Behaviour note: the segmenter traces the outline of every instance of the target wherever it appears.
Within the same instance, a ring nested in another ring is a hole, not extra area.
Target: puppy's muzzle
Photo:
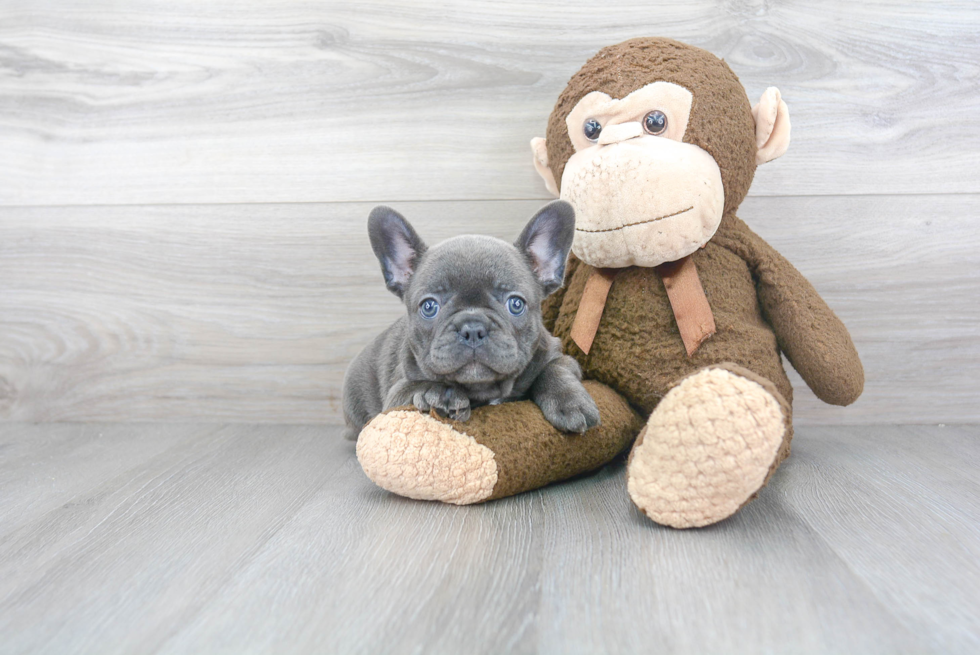
[[[459,341],[464,345],[475,349],[484,345],[487,341],[489,331],[487,325],[480,320],[470,319],[460,326],[457,333]]]

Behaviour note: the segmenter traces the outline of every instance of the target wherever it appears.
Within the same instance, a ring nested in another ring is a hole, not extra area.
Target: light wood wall
[[[769,84],[779,87],[790,107],[794,139],[786,156],[761,168],[739,215],[798,266],[851,328],[869,378],[863,399],[848,409],[823,406],[796,377],[798,423],[938,423],[980,421],[980,6],[975,1],[783,2],[550,3],[381,1],[358,3],[296,1],[216,3],[136,0],[126,3],[0,2],[0,421],[194,420],[305,423],[338,422],[342,372],[353,355],[401,309],[384,287],[366,237],[366,215],[380,201],[402,210],[430,242],[470,230],[511,238],[548,195],[531,167],[528,140],[543,133],[549,111],[568,77],[599,48],[638,35],[665,35],[707,48],[727,60],[755,100]]]

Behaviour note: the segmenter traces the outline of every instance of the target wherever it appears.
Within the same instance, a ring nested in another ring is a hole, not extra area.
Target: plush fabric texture
[[[694,95],[691,114],[684,141],[698,145],[712,156],[720,168],[725,194],[725,213],[733,212],[744,198],[752,182],[756,166],[756,130],[748,97],[742,85],[726,63],[707,51],[665,38],[636,38],[601,50],[573,75],[565,89],[560,95],[549,120],[547,131],[548,161],[559,187],[565,164],[574,151],[564,119],[583,96],[594,91],[601,91],[616,99],[622,99],[634,90],[656,81],[670,82],[688,88]]]
[[[787,104],[781,99],[778,88],[770,87],[763,93],[759,103],[752,108],[753,117],[756,123],[756,143],[758,150],[756,157],[756,164],[760,165],[779,157],[786,152],[790,139],[791,126]]]
[[[817,397],[830,404],[846,406],[856,401],[864,389],[864,370],[856,349],[847,329],[814,288],[786,259],[733,215],[724,220],[712,242],[745,262],[751,272],[764,317],[776,336],[779,347]]]
[[[455,422],[408,408],[394,409],[373,419],[359,435],[356,454],[366,474],[378,486],[406,497],[460,504],[470,504],[513,495],[597,469],[628,449],[643,424],[643,419],[617,393],[598,383],[586,381],[585,386],[599,407],[603,424],[580,435],[560,432],[546,420],[538,407],[528,400],[476,408],[467,422]]]
[[[638,136],[643,134],[643,127],[633,119],[646,113],[653,105],[665,112],[671,119],[660,136],[679,141],[685,135],[694,95],[687,89],[675,84],[660,81],[654,82],[632,92],[619,100],[599,91],[590,92],[580,100],[565,120],[573,146],[580,150],[593,145],[579,129],[585,121],[597,115],[605,116],[607,122],[597,140],[597,144],[613,143],[628,135],[615,136],[617,132],[625,132]],[[612,128],[607,120],[611,117],[615,119]]]
[[[651,137],[642,145],[630,140],[606,150],[581,152],[567,162],[561,184],[561,197],[576,208],[576,234],[572,250],[575,255],[595,266],[620,268],[632,265],[653,267],[689,255],[712,237],[721,222],[725,200],[721,171],[706,151],[691,144],[664,138]],[[635,180],[655,179],[657,184],[638,184]],[[624,186],[631,186],[630,193],[623,193]]]
[[[679,528],[697,527],[711,524],[730,516],[757,494],[774,470],[788,435],[787,424],[788,406],[771,385],[737,366],[723,365],[703,369],[675,385],[653,412],[631,452],[627,469],[627,488],[633,502],[651,519],[661,524]]]
[[[601,384],[586,381],[584,386],[597,403],[603,424],[580,435],[560,432],[545,420],[538,407],[528,401],[509,403],[477,409],[466,424],[453,424],[456,429],[472,434],[477,441],[494,452],[498,469],[498,481],[489,499],[501,498],[536,488],[599,468],[630,447],[643,424],[643,418],[617,393]]]
[[[570,337],[585,354],[589,352],[604,309],[609,290],[616,275],[622,269],[594,269],[586,282],[574,322],[570,331]]]
[[[680,260],[658,266],[657,271],[664,285],[681,336],[690,357],[704,341],[714,335],[716,327],[711,309],[704,292],[695,264],[690,256],[686,256]]]
[[[547,299],[543,308],[547,327],[563,341],[563,349],[578,360],[586,377],[600,381],[624,393],[629,400],[648,414],[676,380],[713,363],[734,362],[773,382],[781,395],[791,404],[793,394],[780,359],[781,350],[820,399],[832,404],[846,405],[855,401],[863,391],[864,371],[847,329],[805,278],[790,263],[735,216],[726,217],[714,238],[692,256],[716,323],[716,332],[688,359],[663,283],[654,269],[633,267],[621,271],[613,282],[591,351],[586,356],[570,338],[571,327],[591,268],[572,258],[567,268],[566,287]]]
[[[712,241],[692,256],[715,320],[716,332],[689,358],[662,281],[654,268],[633,267],[624,270],[614,279],[590,353],[586,356],[572,340],[570,334],[585,283],[592,268],[577,261],[570,265],[571,271],[552,332],[562,340],[563,349],[578,360],[586,378],[597,380],[617,390],[645,414],[649,414],[677,381],[707,366],[724,362],[733,362],[773,382],[781,394],[791,402],[792,390],[781,361],[776,337],[764,318],[749,265],[735,254]]]
[[[530,402],[479,408],[467,424],[446,423],[456,434],[449,442],[459,445],[469,439],[493,453],[497,479],[487,500],[536,488],[601,466],[627,447],[643,429],[628,466],[629,492],[637,506],[658,522],[684,527],[708,524],[725,518],[752,499],[789,454],[792,435],[792,389],[781,362],[783,353],[821,400],[842,406],[854,402],[863,390],[864,371],[847,330],[805,278],[791,264],[734,215],[753,178],[758,150],[755,122],[745,91],[726,64],[708,52],[667,39],[634,39],[602,50],[575,74],[559,98],[548,124],[547,165],[558,181],[573,150],[564,121],[569,112],[588,92],[601,91],[616,99],[657,80],[679,84],[693,92],[692,112],[684,139],[708,152],[719,166],[725,193],[724,214],[712,239],[691,255],[715,322],[715,333],[688,356],[663,282],[655,268],[630,266],[615,274],[588,354],[575,345],[571,332],[592,268],[572,256],[566,269],[565,286],[545,300],[542,309],[546,327],[561,339],[564,351],[577,359],[601,413],[602,425],[578,437],[557,433]],[[782,136],[772,142],[773,154],[788,143],[788,112],[774,95],[763,109],[774,122],[763,129]],[[420,447],[412,451],[437,461],[444,453]],[[787,122],[779,128],[779,110]]]
[[[387,490],[402,496],[423,500],[435,500],[455,504],[470,504],[487,500],[499,478],[493,452],[475,441],[472,437],[413,409],[395,410],[374,418],[359,434],[356,449],[358,460],[365,474],[374,482]]]

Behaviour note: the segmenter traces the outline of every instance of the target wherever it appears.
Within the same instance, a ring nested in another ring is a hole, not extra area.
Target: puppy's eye
[[[659,135],[665,133],[667,126],[667,116],[661,111],[655,110],[650,112],[645,116],[643,122],[644,128],[650,135]]]
[[[583,127],[584,135],[591,141],[596,141],[601,133],[602,127],[598,120],[593,118],[586,121]]]
[[[508,311],[514,316],[521,316],[526,310],[526,302],[521,298],[517,296],[513,296],[508,299],[507,304]]]
[[[422,301],[419,306],[419,311],[421,316],[426,319],[431,319],[435,317],[439,310],[439,303],[435,299],[429,298]]]

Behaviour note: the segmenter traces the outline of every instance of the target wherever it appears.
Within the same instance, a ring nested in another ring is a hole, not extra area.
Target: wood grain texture
[[[34,426],[0,425],[0,449],[17,448],[20,459],[0,462],[3,497],[19,505],[57,482],[65,504],[31,507],[14,530],[0,529],[0,653],[224,652],[467,653],[691,653],[718,652],[974,653],[980,645],[980,605],[974,592],[980,575],[980,509],[974,473],[980,461],[980,427],[804,427],[798,431],[792,456],[757,500],[729,521],[702,530],[680,531],[659,527],[644,519],[627,499],[622,463],[585,478],[481,506],[459,507],[406,500],[380,491],[365,478],[337,428],[299,426],[103,425]],[[135,447],[99,473],[82,477],[65,474],[74,453],[51,447],[58,441],[98,450],[106,434],[126,432]],[[29,475],[38,461],[43,475]]]
[[[316,456],[327,441],[322,428],[293,428],[287,435],[283,428],[238,426],[188,438],[193,426],[171,426],[179,443],[116,476],[108,475],[91,487],[78,486],[71,501],[44,514],[45,520],[18,528],[1,537],[0,576],[0,632],[5,652],[106,652],[98,632],[122,623],[130,626],[112,648],[118,652],[149,651],[169,636],[173,627],[188,619],[226,581],[229,572],[252,557],[337,467],[345,465],[344,460]],[[130,439],[156,451],[158,435],[131,427]],[[75,633],[68,617],[80,618],[83,613],[94,631],[84,634]],[[17,626],[30,615],[36,630],[22,633]],[[31,493],[39,483],[31,480],[21,491]],[[187,539],[180,546],[173,539]]]
[[[20,421],[187,420],[281,423],[339,422],[342,374],[354,354],[404,310],[385,288],[365,233],[370,204],[276,205],[0,209],[0,419]],[[793,372],[797,423],[966,423],[980,420],[980,305],[980,230],[980,195],[749,198],[739,214],[795,264],[815,285],[851,330],[867,370],[866,394],[852,407],[838,409],[819,402]],[[478,231],[512,240],[540,203],[536,201],[396,204],[430,243],[458,233]]]
[[[813,428],[801,443],[794,443],[794,455],[775,489],[786,496],[787,504],[833,547],[839,558],[868,584],[875,597],[900,618],[902,624],[918,634],[928,633],[930,624],[945,623],[946,629],[936,636],[936,652],[966,652],[980,648],[980,603],[976,592],[980,577],[975,565],[980,559],[980,516],[977,503],[980,493],[976,472],[980,462],[975,444],[980,432],[976,427],[936,428],[907,426],[899,428],[868,428],[859,433],[828,428]],[[940,610],[932,600],[940,592],[947,606]],[[867,534],[877,535],[874,545],[867,542]]]
[[[786,157],[761,169],[753,189],[756,195],[942,193],[980,193],[980,7],[972,0],[881,0],[857,3],[679,1],[598,6],[590,0],[554,2],[435,3],[395,0],[355,3],[310,1],[213,3],[97,0],[85,3],[4,3],[0,17],[0,205],[221,203],[545,198],[530,162],[528,139],[542,134],[554,101],[570,75],[599,48],[635,36],[664,35],[704,47],[729,61],[754,100],[771,84],[780,88],[791,109],[795,139]]]
[[[137,428],[130,423],[77,425],[63,424],[21,425],[15,430],[4,430],[0,457],[0,538],[40,516],[59,509],[70,510],[76,515],[85,508],[76,508],[78,490],[95,488],[107,479],[112,479],[167,451],[191,442],[208,440],[219,430],[217,426],[193,425],[182,431],[166,425],[144,425]]]

